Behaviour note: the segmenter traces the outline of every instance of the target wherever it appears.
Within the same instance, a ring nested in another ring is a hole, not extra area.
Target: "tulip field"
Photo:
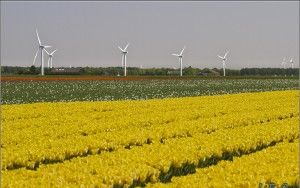
[[[40,81],[6,81],[2,83],[2,93],[1,187],[162,187],[268,187],[272,184],[276,186],[299,187],[299,99],[298,80],[292,79],[228,79],[154,80],[130,80]]]

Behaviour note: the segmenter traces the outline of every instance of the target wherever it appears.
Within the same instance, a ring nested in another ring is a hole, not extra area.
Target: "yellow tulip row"
[[[291,143],[287,142],[281,143],[275,146],[247,155],[238,158],[234,157],[232,161],[220,161],[217,165],[206,168],[201,168],[197,169],[195,174],[181,177],[173,177],[171,183],[165,184],[161,183],[149,184],[146,186],[150,188],[177,187],[188,187],[192,188],[205,187],[241,187],[245,188],[258,187],[272,187],[272,184],[277,187],[281,187],[284,185],[288,187],[299,185],[299,145],[298,141]]]
[[[274,91],[276,92],[253,93],[213,96],[179,98],[173,99],[133,101],[87,102],[61,103],[44,103],[13,105],[2,105],[2,122],[4,134],[2,140],[2,169],[14,169],[24,167],[35,169],[42,164],[60,162],[77,157],[89,155],[96,155],[105,151],[114,151],[135,146],[143,146],[156,143],[159,145],[171,139],[183,138],[209,134],[223,130],[268,123],[291,119],[299,115],[298,104],[298,91]]]
[[[155,183],[163,181],[168,181],[173,175],[183,175],[194,172],[196,168],[209,166],[216,163],[221,160],[226,160],[256,152],[266,147],[270,147],[277,143],[297,140],[299,136],[298,127],[298,118],[295,117],[281,120],[271,121],[264,124],[259,123],[249,126],[243,126],[230,129],[223,129],[210,134],[202,133],[195,134],[191,137],[168,139],[161,143],[154,143],[140,147],[134,147],[130,150],[126,149],[122,149],[112,152],[106,152],[96,155],[75,158],[61,163],[42,165],[39,166],[36,171],[28,170],[24,168],[20,169],[3,171],[3,187],[50,187],[54,185],[65,187],[70,187],[83,185],[86,186],[112,187],[117,185],[127,187],[131,185],[144,185],[148,183]],[[274,166],[271,162],[270,168]],[[265,155],[270,155],[266,152]]]

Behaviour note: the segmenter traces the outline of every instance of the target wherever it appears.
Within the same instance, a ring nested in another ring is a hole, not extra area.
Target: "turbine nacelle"
[[[177,57],[182,58],[183,56],[184,55],[172,54],[173,55]]]
[[[175,53],[171,54],[178,57],[181,58],[183,57],[183,53],[186,47],[185,48],[185,45],[179,54],[173,54]]]
[[[128,48],[129,44],[128,42],[124,49],[122,49],[119,45],[118,47],[122,53],[127,53],[129,52],[125,50]]]
[[[218,55],[218,56],[222,61],[226,61],[228,59],[226,58],[229,52],[230,51],[227,51],[224,56],[222,56]]]
[[[51,46],[46,46],[40,45],[39,47],[42,49],[51,48]]]
[[[220,56],[219,56],[218,56],[222,61],[226,61],[228,59]]]

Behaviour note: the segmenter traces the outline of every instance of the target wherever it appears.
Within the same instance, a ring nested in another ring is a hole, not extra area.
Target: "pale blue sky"
[[[64,2],[1,2],[1,65],[14,65],[31,66],[38,43],[35,34],[35,28],[38,28],[41,40],[44,44],[49,45],[58,50],[53,59],[54,66],[121,66],[121,55],[117,47],[118,45],[125,46],[127,41],[131,43],[128,49],[127,66],[160,67],[179,67],[178,59],[170,54],[180,52],[182,47],[186,45],[183,62],[184,66],[190,66],[202,68],[207,67],[216,67],[221,68],[221,63],[216,56],[224,54],[226,49],[230,50],[227,67],[232,68],[255,67],[280,67],[283,57],[293,57],[297,66],[299,61],[299,2],[295,1],[285,2],[202,2],[177,2],[166,1],[140,2],[81,2],[77,1],[73,2],[68,1]]]

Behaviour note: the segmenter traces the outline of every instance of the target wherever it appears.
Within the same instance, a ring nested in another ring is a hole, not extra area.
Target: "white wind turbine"
[[[226,57],[229,52],[228,50],[223,57],[219,55],[218,56],[221,60],[222,58],[223,75],[223,76],[227,75],[225,73],[226,63],[225,63],[227,59]]]
[[[124,76],[128,75],[127,74],[127,67],[126,60],[126,56],[128,52],[128,51],[125,50],[128,48],[129,44],[128,42],[126,46],[123,50],[120,46],[117,47],[121,50],[122,56],[122,66],[124,69]]]
[[[48,55],[49,59],[48,57],[48,67],[53,68],[53,61],[52,63],[53,59],[53,54],[58,50],[54,50],[54,51],[50,53],[46,50],[45,50]]]
[[[286,63],[288,62],[284,61],[287,59],[284,57],[282,62],[281,65],[283,65],[284,70],[286,67]]]
[[[291,68],[294,68],[294,65],[293,58],[290,59]]]
[[[181,54],[171,54],[178,57],[179,58],[180,68],[180,76],[182,76],[182,64],[183,52],[185,49],[185,45],[184,47],[180,53]]]
[[[38,32],[36,28],[36,33],[39,45],[39,46],[34,58],[33,65],[35,64],[35,61],[39,51],[41,52],[41,74],[43,77],[44,73],[44,64],[43,51],[47,48],[51,47],[52,46],[42,45],[42,44],[38,34]]]

